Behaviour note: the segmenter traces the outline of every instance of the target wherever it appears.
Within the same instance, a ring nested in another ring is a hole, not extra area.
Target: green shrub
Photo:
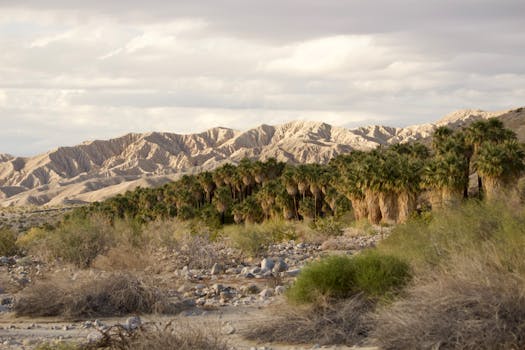
[[[65,261],[76,265],[80,267],[88,267],[97,256],[107,251],[115,243],[115,231],[108,220],[101,216],[89,218],[74,218],[66,222],[50,233],[50,238],[44,242],[49,249],[51,255],[55,258],[61,258]]]
[[[255,257],[261,255],[268,247],[272,240],[270,236],[266,233],[258,229],[256,225],[236,226],[225,227],[224,232],[226,236],[227,236],[234,247],[241,250],[246,256]]]
[[[9,256],[16,255],[18,251],[18,248],[16,243],[17,237],[16,233],[11,230],[7,228],[2,228],[0,231],[0,256]]]
[[[376,252],[369,251],[353,257],[341,256],[332,256],[310,264],[302,271],[295,283],[288,291],[287,296],[290,301],[297,303],[304,303],[315,302],[319,297],[344,298],[362,293],[368,297],[379,298],[388,296],[403,287],[410,278],[409,266],[395,257],[377,254]]]
[[[312,221],[311,225],[312,229],[313,229],[320,233],[324,235],[333,236],[339,236],[343,234],[344,224],[332,216],[327,217],[319,219],[315,221]]]
[[[511,208],[503,204],[492,203],[489,205],[477,202],[473,202],[456,208],[435,213],[432,218],[412,220],[402,225],[398,225],[390,236],[378,245],[378,250],[383,253],[395,256],[409,263],[421,273],[438,267],[453,270],[456,258],[467,259],[471,261],[478,261],[485,265],[494,265],[502,271],[511,271],[525,275],[525,260],[522,255],[525,250],[525,217],[520,208]]]
[[[297,238],[294,224],[281,220],[271,220],[266,222],[259,224],[231,225],[225,228],[223,232],[234,246],[239,249],[245,254],[252,257],[258,256],[264,253],[270,244]]]

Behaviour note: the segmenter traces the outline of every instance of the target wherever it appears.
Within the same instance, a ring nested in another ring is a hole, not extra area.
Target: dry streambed
[[[144,273],[153,275],[174,302],[179,303],[181,312],[177,316],[142,315],[139,321],[145,324],[153,322],[167,323],[171,320],[213,331],[217,331],[227,339],[229,346],[233,349],[308,349],[315,348],[348,349],[340,346],[321,346],[317,344],[299,345],[257,344],[244,339],[241,334],[253,325],[268,322],[279,322],[273,316],[274,310],[278,309],[280,304],[285,302],[282,294],[286,288],[300,272],[305,264],[324,255],[335,253],[342,254],[351,254],[365,247],[373,245],[382,238],[382,234],[362,236],[346,234],[341,237],[320,244],[287,242],[271,246],[264,258],[238,262],[215,262],[210,269],[191,269],[185,266],[181,269],[170,268],[170,257],[167,253],[157,257],[156,267],[147,269]],[[13,306],[19,296],[43,274],[56,273],[70,274],[73,281],[76,277],[75,273],[65,269],[52,271],[58,267],[47,266],[29,258],[16,258],[0,257],[0,349],[32,349],[41,343],[63,340],[68,341],[85,342],[96,339],[100,336],[101,332],[115,325],[133,328],[137,321],[133,316],[101,318],[91,318],[75,322],[59,318],[39,318],[15,317]],[[105,272],[90,272],[95,276],[99,276]]]

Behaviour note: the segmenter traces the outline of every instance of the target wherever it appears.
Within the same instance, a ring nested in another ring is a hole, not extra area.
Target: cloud
[[[522,105],[525,97],[525,28],[522,23],[525,3],[519,0],[427,0],[320,1],[308,0],[265,1],[229,0],[168,2],[161,0],[102,1],[56,0],[45,1],[1,2],[0,8],[0,120],[10,127],[0,131],[0,151],[24,155],[37,153],[62,144],[75,144],[87,139],[113,137],[132,131],[152,131],[193,132],[220,125],[244,130],[262,123],[274,124],[296,119],[319,120],[338,125],[383,124],[398,126],[431,121],[459,108],[505,109]]]

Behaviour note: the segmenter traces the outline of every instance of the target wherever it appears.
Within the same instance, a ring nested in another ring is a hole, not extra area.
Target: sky
[[[314,120],[347,127],[375,124],[402,126],[435,121],[458,109],[504,110],[525,105],[525,0],[180,0],[175,1],[157,0],[0,0],[0,152],[21,156],[31,156],[59,146],[77,144],[86,140],[111,138],[131,132],[160,131],[182,133],[193,133],[220,126],[243,130],[263,124],[278,124],[294,120]]]

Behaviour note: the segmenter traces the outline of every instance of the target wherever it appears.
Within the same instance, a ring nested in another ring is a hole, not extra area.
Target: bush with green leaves
[[[239,249],[245,254],[251,257],[259,256],[265,252],[270,244],[297,238],[296,228],[294,224],[283,220],[269,220],[269,221],[259,224],[232,225],[224,228],[223,233],[229,239],[233,246]]]
[[[44,241],[52,257],[62,259],[66,262],[72,263],[80,267],[88,267],[97,256],[104,253],[114,244],[115,239],[115,230],[108,220],[101,216],[90,218],[76,218],[66,221],[55,230],[50,232],[50,236]]]
[[[408,264],[392,256],[382,255],[372,251],[368,251],[352,257],[346,256],[332,256],[310,264],[301,273],[294,284],[287,292],[287,296],[290,301],[296,303],[311,303],[323,297],[336,298],[345,298],[360,294],[373,298],[383,298],[391,296],[401,289],[410,279],[410,270]]]
[[[14,255],[18,253],[18,248],[16,243],[17,239],[17,234],[10,229],[6,228],[0,228],[0,256],[10,256]]]

